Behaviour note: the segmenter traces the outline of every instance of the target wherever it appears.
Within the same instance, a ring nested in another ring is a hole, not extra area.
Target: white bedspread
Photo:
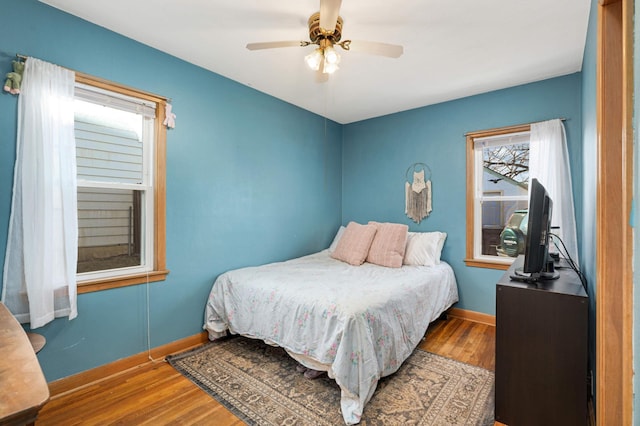
[[[232,333],[260,339],[285,348],[290,354],[310,367],[325,369],[341,388],[341,409],[346,424],[355,424],[359,422],[365,405],[371,397],[381,377],[394,373],[412,352],[425,334],[428,324],[459,299],[454,274],[450,266],[444,262],[433,267],[407,266],[400,268],[388,268],[366,263],[361,266],[352,266],[333,259],[324,251],[289,261],[235,270],[224,273],[214,282],[206,307],[204,328],[208,330],[210,339],[220,338],[228,330]]]

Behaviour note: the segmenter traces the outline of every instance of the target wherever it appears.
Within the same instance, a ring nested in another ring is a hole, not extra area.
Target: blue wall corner
[[[344,126],[343,161],[343,224],[350,220],[365,222],[371,220],[407,223],[413,231],[442,231],[448,234],[442,257],[454,267],[460,290],[459,308],[491,314],[495,314],[495,283],[504,272],[465,266],[464,262],[466,237],[466,132],[528,123],[555,118],[564,118],[571,163],[577,222],[581,226],[582,185],[581,74],[577,73],[565,76],[425,107],[351,124]],[[404,188],[406,167],[416,162],[427,163],[432,170],[433,200],[433,213],[418,225],[404,215]]]

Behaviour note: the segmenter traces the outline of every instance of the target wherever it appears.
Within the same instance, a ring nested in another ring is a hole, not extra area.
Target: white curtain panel
[[[77,196],[73,101],[75,76],[73,72],[58,66],[30,57],[26,62],[18,105],[18,128],[12,206],[4,267],[2,300],[20,322],[30,322],[31,328],[41,327],[57,317],[68,316],[70,320],[77,316],[76,297],[77,224]]]
[[[571,175],[568,151],[564,126],[560,118],[547,121],[531,124],[529,169],[530,178],[537,178],[547,190],[553,202],[552,225],[560,228],[551,231],[560,237],[564,243],[569,254],[576,264],[579,265],[577,239]]]

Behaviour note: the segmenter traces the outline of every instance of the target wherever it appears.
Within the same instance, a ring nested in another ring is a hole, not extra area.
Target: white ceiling
[[[314,72],[306,67],[302,58],[313,50],[313,46],[249,51],[244,46],[250,42],[293,40],[308,40],[307,18],[319,9],[319,0],[120,0],[98,1],[66,0],[40,0],[45,3],[263,92],[343,124],[580,71],[585,43],[591,0],[343,0],[340,15],[344,18],[343,39],[385,42],[404,46],[404,53],[398,60],[338,49],[342,57],[339,70],[325,83],[316,83]]]

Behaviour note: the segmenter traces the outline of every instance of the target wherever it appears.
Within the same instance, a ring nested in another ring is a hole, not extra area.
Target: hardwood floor
[[[56,396],[41,410],[36,426],[57,425],[107,425],[111,424],[128,425],[206,425],[231,426],[245,424],[194,384],[162,360],[141,366],[94,384]],[[456,318],[435,321],[430,327],[424,340],[418,345],[421,349],[470,364],[479,366],[493,371],[495,362],[495,327]]]
[[[495,370],[495,327],[453,317],[446,320],[438,320],[431,324],[424,339],[418,346],[423,350],[493,371]]]

